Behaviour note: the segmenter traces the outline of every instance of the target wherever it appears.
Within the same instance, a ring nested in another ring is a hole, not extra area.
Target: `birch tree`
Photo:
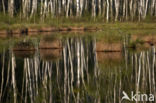
[[[152,17],[154,12],[154,8],[156,5],[156,0],[151,0],[151,15]]]
[[[28,19],[30,8],[30,0],[22,0],[22,7],[23,17]]]
[[[5,5],[4,0],[2,0],[2,2],[3,12],[5,15]]]
[[[107,0],[107,12],[106,16],[107,14],[106,19],[108,23],[109,20],[109,0]]]
[[[76,0],[76,16],[79,16],[80,6],[80,0]]]
[[[66,17],[70,16],[69,15],[69,13],[70,7],[69,9],[70,5],[70,1],[72,0],[67,0],[67,4],[66,13]]]
[[[83,9],[84,5],[84,0],[80,0],[80,16],[82,16]]]
[[[119,0],[115,0],[115,12],[116,10],[115,17],[115,21],[119,20],[118,19],[119,13]]]
[[[14,14],[14,0],[8,0],[8,13],[12,18]]]
[[[32,0],[32,5],[31,14],[31,18],[34,14],[35,12],[36,14],[37,10],[37,0]]]
[[[102,4],[101,0],[98,0],[98,8],[99,12],[98,10],[99,16],[101,16],[101,2]]]
[[[24,18],[27,18],[27,20],[32,17],[36,15],[40,15],[40,17],[44,22],[44,19],[51,17],[55,17],[54,18],[58,16],[70,18],[68,17],[80,17],[80,18],[87,14],[88,15],[95,18],[98,16],[103,17],[104,20],[109,21],[117,21],[122,19],[123,20],[142,20],[146,19],[147,15],[151,15],[149,16],[154,17],[156,16],[156,0],[20,0],[22,1],[14,0],[1,0],[0,6],[1,8],[0,12],[3,12],[3,14],[7,14],[6,13],[11,17],[13,17],[17,15],[18,13],[22,13],[24,15],[20,15]]]
[[[95,17],[96,15],[96,0],[92,0],[92,16]]]

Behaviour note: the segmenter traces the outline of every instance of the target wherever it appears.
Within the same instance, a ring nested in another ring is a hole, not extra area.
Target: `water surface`
[[[143,50],[136,52],[134,52],[124,47],[125,43],[121,42],[123,46],[122,51],[118,52],[96,52],[97,45],[95,44],[98,42],[94,37],[89,39],[89,40],[84,37],[68,37],[61,40],[61,48],[53,49],[39,49],[39,43],[42,41],[37,41],[35,47],[35,51],[14,51],[11,42],[8,48],[3,49],[0,55],[1,60],[0,63],[0,102],[5,103],[121,103],[122,96],[124,91],[129,95],[131,95],[131,92],[138,93],[154,94],[156,97],[156,86],[155,84],[156,80],[155,72],[156,74],[155,65],[156,67],[155,54],[155,47],[153,46],[147,50]],[[124,100],[125,103],[129,101]]]

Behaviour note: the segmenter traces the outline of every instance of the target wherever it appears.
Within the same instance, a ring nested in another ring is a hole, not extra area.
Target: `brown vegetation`
[[[122,50],[122,43],[107,43],[100,41],[99,40],[96,44],[96,51],[99,52],[121,52]]]
[[[39,46],[40,49],[61,49],[62,48],[61,41],[60,40],[56,40],[50,41],[41,40]]]

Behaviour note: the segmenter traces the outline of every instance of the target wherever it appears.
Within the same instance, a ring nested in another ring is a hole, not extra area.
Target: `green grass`
[[[97,27],[103,30],[110,29],[156,29],[156,24],[155,17],[149,18],[151,17],[146,17],[148,18],[144,20],[146,21],[138,22],[112,22],[106,23],[106,21],[101,17],[93,18],[89,16],[85,16],[80,18],[76,17],[71,17],[67,18],[59,16],[60,17],[47,17],[44,21],[42,20],[37,16],[31,17],[33,18],[25,19],[21,18],[20,15],[18,15],[13,18],[7,15],[4,15],[0,14],[0,30],[5,29],[18,29],[26,27],[29,28],[37,28],[53,26],[56,27],[74,27],[72,26],[81,27]]]

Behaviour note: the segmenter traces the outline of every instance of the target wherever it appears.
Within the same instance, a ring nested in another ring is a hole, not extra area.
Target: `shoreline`
[[[68,31],[66,32],[75,31],[88,31],[109,30],[115,29],[124,30],[131,29],[129,30],[134,30],[138,29],[138,30],[156,29],[156,24],[155,22],[151,23],[141,22],[119,22],[115,23],[80,23],[66,24],[66,23],[58,25],[53,25],[53,26],[49,24],[14,24],[6,26],[7,27],[0,28],[0,35],[4,35],[6,34],[10,35],[17,34],[25,34],[34,33],[49,32],[53,32]]]
[[[52,32],[67,31],[67,32],[74,31],[96,31],[101,29],[97,27],[90,27],[92,28],[84,27],[43,27],[41,28],[26,28],[16,29],[4,30],[0,30],[0,35],[3,34],[10,34],[8,35],[17,34],[27,34],[28,35],[30,33],[35,33],[48,32]]]

